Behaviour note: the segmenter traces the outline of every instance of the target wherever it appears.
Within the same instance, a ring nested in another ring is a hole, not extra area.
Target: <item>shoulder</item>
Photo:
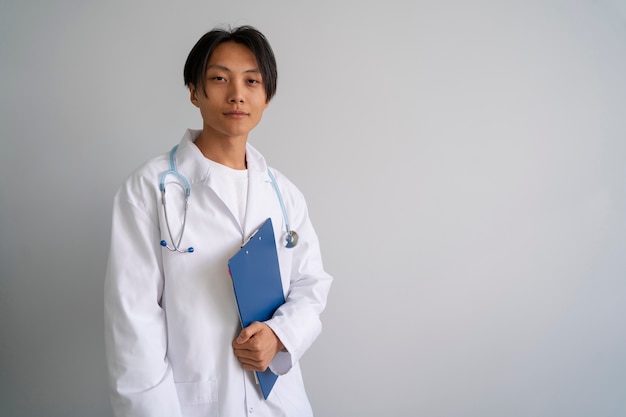
[[[268,166],[268,172],[273,176],[280,187],[284,187],[289,191],[297,194],[302,195],[302,193],[298,187],[284,174],[281,171],[274,167]]]
[[[177,166],[180,171],[182,166],[193,166],[197,165],[195,159],[199,158],[193,153],[199,154],[193,142],[200,132],[200,131],[188,129],[181,140],[175,147],[160,154],[146,161],[140,165],[127,177],[118,190],[117,195],[125,198],[130,201],[135,202],[155,193],[160,193],[159,188],[159,184],[164,181],[166,172],[170,170],[172,165]],[[173,162],[175,149],[176,147],[175,155],[176,163]]]
[[[152,204],[159,192],[159,187],[160,177],[169,168],[168,152],[167,152],[150,159],[141,164],[128,176],[118,189],[115,198],[115,204],[129,203],[144,209],[146,205]]]
[[[297,212],[304,210],[306,210],[306,200],[303,193],[301,191],[291,180],[280,171],[273,167],[268,167],[268,174],[272,182],[274,182],[279,189],[283,200],[285,204]]]
[[[265,177],[272,182],[276,181],[276,183],[285,201],[289,203],[304,202],[304,196],[298,187],[285,175],[281,171],[274,167],[269,165],[264,157],[255,147],[248,143],[246,151],[249,164],[249,169],[251,168],[257,171],[261,176]]]

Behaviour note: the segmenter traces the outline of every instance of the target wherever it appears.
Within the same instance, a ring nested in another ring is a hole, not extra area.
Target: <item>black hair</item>
[[[277,66],[273,51],[268,41],[264,35],[252,26],[241,26],[230,30],[216,28],[202,36],[191,50],[187,58],[184,68],[184,82],[187,87],[193,86],[196,90],[200,90],[204,94],[204,88],[207,64],[215,48],[222,43],[229,41],[244,45],[250,49],[255,57],[260,71],[268,103],[275,94],[277,86]]]

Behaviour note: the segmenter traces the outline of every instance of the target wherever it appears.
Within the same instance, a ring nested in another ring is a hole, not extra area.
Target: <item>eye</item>
[[[212,77],[212,80],[217,81],[225,81],[226,79],[224,77],[220,76],[216,76]]]
[[[253,85],[255,84],[259,84],[260,82],[259,80],[255,79],[250,79],[249,78],[248,83]]]

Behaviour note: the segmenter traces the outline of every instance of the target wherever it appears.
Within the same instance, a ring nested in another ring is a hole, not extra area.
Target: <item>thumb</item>
[[[247,327],[243,329],[242,330],[236,340],[239,344],[245,343],[257,333],[261,331],[262,327],[261,323],[257,322],[253,322]]]

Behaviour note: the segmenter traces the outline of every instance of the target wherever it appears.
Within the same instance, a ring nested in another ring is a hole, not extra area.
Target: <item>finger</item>
[[[262,331],[264,325],[259,322],[254,322],[242,330],[236,340],[237,343],[241,344],[245,343],[256,334]]]
[[[267,362],[268,364],[273,356],[266,351],[255,349],[250,349],[245,347],[243,348],[235,348],[234,353],[237,358],[240,362],[255,363],[262,363]]]
[[[238,356],[237,359],[241,363],[243,368],[247,370],[265,371],[269,365],[269,361],[260,360],[243,356]]]
[[[245,348],[239,349],[235,348],[237,349],[234,349],[234,353],[237,358],[241,360],[256,361],[260,360],[261,356],[259,353]]]

